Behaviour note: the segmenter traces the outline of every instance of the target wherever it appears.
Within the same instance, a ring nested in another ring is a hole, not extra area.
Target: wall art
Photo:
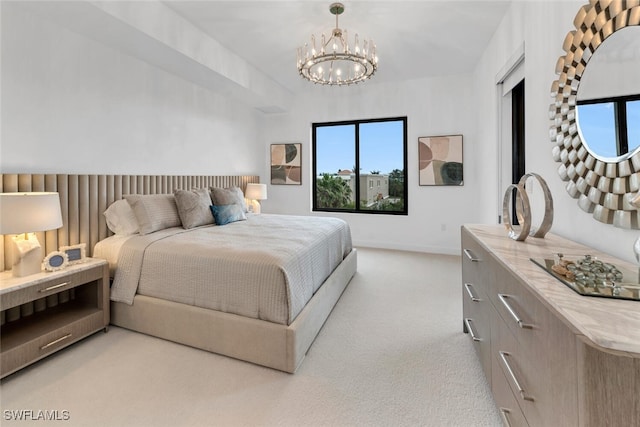
[[[419,171],[419,186],[440,186],[444,185],[453,186],[461,186],[464,184],[463,177],[463,135],[450,135],[446,136],[418,137]]]
[[[302,161],[301,154],[301,143],[284,143],[280,144],[271,144],[271,185],[301,185],[301,165]]]

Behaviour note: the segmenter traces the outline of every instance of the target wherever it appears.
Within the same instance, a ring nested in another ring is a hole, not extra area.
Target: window
[[[323,211],[383,214],[407,214],[407,186],[405,175],[407,168],[407,117],[323,123],[313,123],[312,128],[313,158],[313,211]]]
[[[640,95],[580,101],[577,105],[580,128],[584,141],[593,152],[605,158],[617,157],[634,151],[640,144],[640,99]]]

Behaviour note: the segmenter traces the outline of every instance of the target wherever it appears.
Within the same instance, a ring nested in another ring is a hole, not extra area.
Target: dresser
[[[581,296],[530,260],[554,257],[554,253],[589,255],[636,272],[638,267],[550,233],[544,239],[528,238],[524,243],[509,239],[503,226],[463,225],[462,230],[462,271],[463,331],[469,334],[505,425],[516,426],[640,426],[640,301]]]
[[[43,272],[23,277],[13,277],[10,270],[0,273],[0,377],[4,377],[77,341],[100,330],[107,330],[110,318],[108,264],[105,260],[88,258],[85,262],[73,265],[55,272]]]

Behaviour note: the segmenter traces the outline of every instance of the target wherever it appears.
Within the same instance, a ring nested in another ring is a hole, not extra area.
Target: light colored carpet
[[[47,410],[68,411],[69,421],[35,421],[34,425],[79,426],[499,426],[500,418],[468,336],[462,333],[460,259],[456,257],[361,248],[359,252],[358,272],[336,306],[296,374],[291,375],[114,327],[107,334],[99,333],[3,380],[0,389],[3,426],[31,424],[8,421],[6,410]]]

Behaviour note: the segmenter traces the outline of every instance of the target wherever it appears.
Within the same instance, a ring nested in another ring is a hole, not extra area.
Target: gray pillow
[[[160,194],[158,195],[126,195],[124,197],[130,205],[134,212],[142,235],[167,228],[180,226],[181,224],[174,195],[172,194]]]
[[[192,189],[191,191],[183,190],[175,190],[174,195],[179,215],[183,228],[190,229],[195,227],[214,223],[214,219],[211,212],[210,207],[212,203],[209,193],[207,189]]]
[[[242,210],[245,214],[247,211],[247,207],[242,190],[237,187],[222,188],[210,187],[211,197],[213,204],[218,206],[222,205],[226,205],[237,204]]]

